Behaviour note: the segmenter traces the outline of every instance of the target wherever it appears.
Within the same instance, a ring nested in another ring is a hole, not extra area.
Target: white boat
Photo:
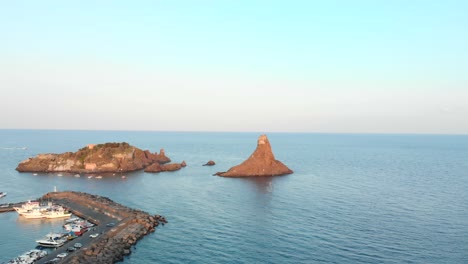
[[[43,218],[57,218],[70,217],[71,213],[61,206],[52,206],[50,203],[49,206],[45,207],[40,207],[38,206],[26,211],[18,211],[20,215],[28,219]]]
[[[41,212],[39,207],[35,208],[31,210],[28,210],[28,211],[21,214],[19,214],[25,218],[30,219],[34,219],[43,218],[46,216]]]
[[[43,214],[45,218],[57,218],[70,217],[72,213],[69,212],[62,208],[57,210],[52,210],[44,212]]]
[[[78,178],[82,176],[79,174],[76,174],[73,176]]]
[[[102,177],[103,176],[100,175],[96,176],[96,179],[102,179]]]
[[[32,209],[36,207],[40,207],[40,203],[35,201],[32,202],[30,201],[27,202],[21,205],[21,207],[12,207],[20,214],[25,213]]]
[[[47,247],[59,247],[63,245],[67,240],[64,236],[63,234],[55,233],[50,233],[46,235],[44,239],[42,239],[36,240],[36,244],[37,242],[40,246]]]
[[[37,242],[40,246],[47,247],[59,247],[63,246],[63,244],[67,241],[64,239],[59,239],[55,240],[48,238],[44,238],[46,239],[42,239],[36,240],[36,244]]]
[[[6,192],[0,192],[0,198],[4,197],[8,194]]]
[[[41,204],[37,201],[30,201],[29,199],[29,201],[21,205],[21,207],[13,207],[20,215],[27,212],[32,210],[36,208],[39,208],[39,210],[43,211],[48,209],[51,205],[51,203],[45,206],[41,206]]]
[[[71,223],[81,220],[81,219],[77,217],[73,217],[64,221],[66,222],[64,223]]]

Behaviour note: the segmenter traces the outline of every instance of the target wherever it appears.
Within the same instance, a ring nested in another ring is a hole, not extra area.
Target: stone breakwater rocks
[[[239,177],[262,176],[277,176],[281,175],[290,174],[294,172],[281,162],[275,159],[274,155],[272,151],[271,146],[268,139],[266,135],[262,135],[258,138],[257,147],[250,157],[242,163],[229,169],[227,172],[219,172],[214,175],[226,177]]]
[[[155,173],[167,171],[174,171],[179,170],[184,167],[186,167],[186,163],[184,160],[182,163],[178,163],[162,164],[155,163],[147,167],[144,171],[147,172]]]
[[[84,245],[82,249],[67,257],[67,263],[115,263],[123,260],[124,256],[131,254],[131,247],[137,243],[141,238],[150,233],[155,231],[156,227],[160,224],[164,225],[167,221],[163,216],[157,215],[151,215],[143,211],[129,208],[114,202],[108,198],[79,192],[52,192],[43,196],[42,199],[50,200],[59,203],[65,204],[72,209],[75,207],[85,211],[84,207],[94,212],[115,218],[118,221],[114,227],[105,233],[92,240],[91,244]],[[99,215],[96,215],[94,221],[99,222]],[[83,216],[90,212],[82,212]]]
[[[126,143],[120,143],[91,144],[75,152],[68,152],[60,154],[40,154],[33,158],[30,158],[19,163],[16,169],[21,172],[58,172],[81,173],[105,173],[128,172],[142,169],[152,164],[163,164],[171,161],[165,154],[164,149],[161,149],[159,154],[137,148]]]

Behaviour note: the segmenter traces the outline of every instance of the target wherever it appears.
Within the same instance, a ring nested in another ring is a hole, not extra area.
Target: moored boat
[[[73,217],[64,221],[66,222],[64,223],[71,223],[81,220],[81,219],[77,217]]]
[[[44,218],[45,216],[40,210],[39,208],[35,208],[32,210],[28,210],[28,211],[21,214],[20,215],[25,218],[29,219],[33,219]]]
[[[39,203],[41,202],[35,201],[30,201],[29,199],[29,201],[21,205],[21,207],[13,207],[20,215],[29,211],[39,208],[40,211],[44,211],[51,207],[51,203],[48,203],[50,204],[44,206]]]
[[[44,239],[35,240],[37,241],[35,242],[39,244],[38,245],[45,247],[59,247],[63,245],[67,240],[68,239],[64,238],[64,234],[56,233],[50,233],[46,235]]]
[[[45,218],[55,218],[70,217],[72,213],[67,210],[61,206],[55,206],[53,207],[48,209],[47,211],[43,212]]]
[[[29,202],[21,206],[23,207],[15,207],[15,210],[22,216],[29,219],[40,218],[55,218],[70,217],[71,213],[63,207],[58,205],[52,206],[50,202],[49,205],[45,207],[41,207],[38,202]],[[33,209],[26,209],[31,207]]]
[[[0,192],[0,198],[4,197],[8,194],[6,192]]]

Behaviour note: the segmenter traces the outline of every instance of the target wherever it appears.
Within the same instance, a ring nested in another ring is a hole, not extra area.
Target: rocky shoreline
[[[167,223],[166,219],[162,216],[158,215],[152,215],[143,211],[129,208],[113,201],[106,197],[80,192],[54,192],[48,193],[41,198],[42,199],[66,206],[76,214],[98,225],[105,225],[105,221],[110,218],[115,220],[115,225],[91,241],[81,249],[69,255],[66,259],[66,263],[114,263],[123,260],[124,256],[131,254],[131,248],[143,237],[155,231],[157,226]]]

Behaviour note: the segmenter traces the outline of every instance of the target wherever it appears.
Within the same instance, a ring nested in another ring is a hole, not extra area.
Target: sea
[[[7,196],[0,199],[0,203],[19,202],[37,198],[56,189],[60,191],[80,191],[107,197],[126,206],[165,216],[169,223],[140,240],[123,262],[139,264],[150,263],[468,263],[468,135],[329,134],[275,133],[267,134],[276,158],[295,172],[287,176],[251,178],[224,178],[212,175],[242,162],[255,150],[259,133],[159,132],[117,131],[19,130],[0,130],[0,191],[7,192]],[[139,148],[159,152],[162,147],[173,162],[186,161],[187,166],[178,171],[154,174],[141,171],[126,173],[123,180],[120,174],[99,179],[69,175],[20,173],[15,170],[19,162],[40,153],[60,153],[77,150],[91,143],[126,142]],[[61,227],[63,220],[26,220],[12,212],[0,214],[0,264],[36,247],[35,240]],[[216,161],[216,166],[201,166],[209,160]]]

